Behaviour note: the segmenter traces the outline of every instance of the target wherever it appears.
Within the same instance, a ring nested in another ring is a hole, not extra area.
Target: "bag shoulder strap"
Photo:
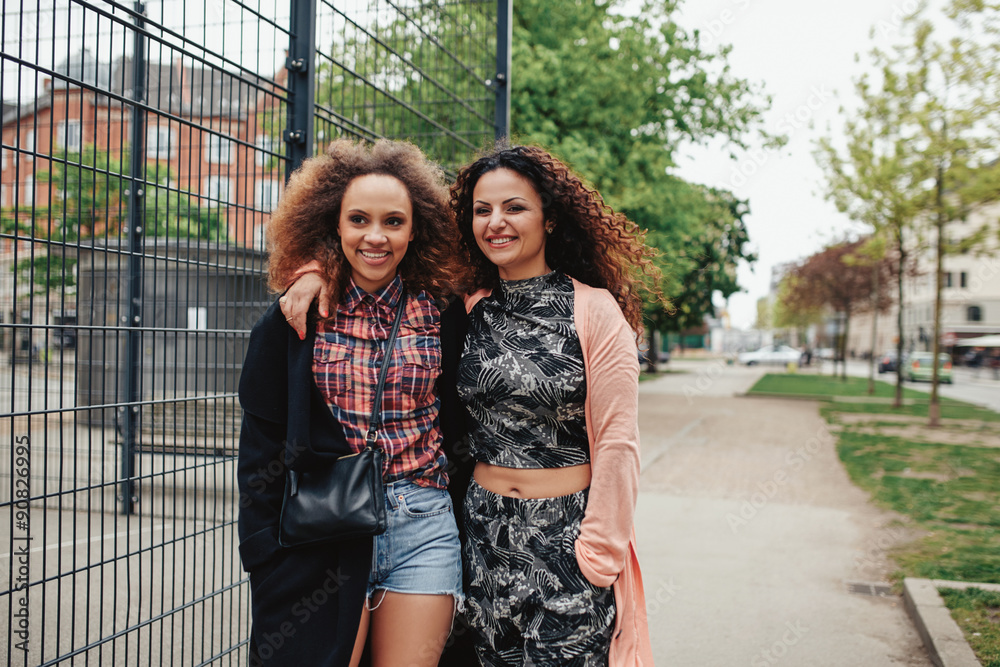
[[[374,447],[377,439],[377,432],[381,425],[381,409],[383,390],[395,343],[407,302],[407,296],[405,290],[400,296],[395,318],[392,329],[387,342],[387,347],[381,367],[377,386],[373,401],[372,409],[369,421],[369,427],[366,437],[366,447]]]

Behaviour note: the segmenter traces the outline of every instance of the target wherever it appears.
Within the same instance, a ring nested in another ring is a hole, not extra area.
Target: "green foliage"
[[[747,203],[726,192],[686,182],[671,173],[678,150],[684,145],[723,136],[733,146],[747,147],[752,134],[770,146],[783,142],[762,130],[762,114],[771,102],[756,87],[731,75],[727,63],[728,49],[710,52],[702,48],[697,32],[688,32],[673,20],[678,2],[645,3],[639,13],[628,12],[622,2],[524,0],[514,4],[512,107],[513,133],[519,142],[539,144],[562,158],[602,193],[606,201],[648,231],[646,240],[661,251],[660,263],[667,278],[665,289],[676,310],[672,314],[652,305],[646,312],[651,327],[672,332],[698,326],[712,310],[712,291],[728,296],[738,290],[734,272],[738,261],[754,262],[743,219],[748,211]]]
[[[317,67],[316,103],[318,107],[315,129],[318,150],[339,136],[372,140],[382,138],[410,140],[453,175],[495,136],[492,124],[493,100],[478,73],[489,76],[495,71],[495,62],[475,62],[484,56],[482,42],[495,33],[492,3],[444,3],[427,1],[408,7],[405,16],[374,25],[375,39],[360,26],[347,24],[331,43],[319,46],[327,55]]]
[[[692,184],[671,173],[680,147],[722,137],[733,147],[749,147],[751,140],[775,147],[783,142],[763,130],[763,113],[771,103],[758,87],[731,75],[727,47],[713,52],[703,48],[698,33],[686,31],[673,20],[679,2],[648,2],[639,7],[620,1],[522,0],[514,4],[511,91],[512,134],[518,143],[538,144],[563,159],[602,194],[607,203],[647,230],[647,241],[661,251],[659,263],[666,276],[664,289],[677,311],[650,306],[646,316],[655,329],[678,330],[698,326],[712,309],[712,293],[728,296],[738,290],[735,268],[740,261],[754,262],[744,223],[748,203],[727,192]],[[475,55],[475,43],[490,23],[475,5],[425,2],[403,20],[379,26],[379,43],[352,26],[328,46],[329,60],[319,65],[317,138],[322,143],[345,131],[352,136],[404,138],[418,142],[427,154],[452,171],[467,161],[485,138],[472,113],[452,101],[432,77],[447,78],[449,71],[440,61],[440,46],[450,53]],[[482,98],[481,82],[461,83],[456,97],[467,101]],[[400,57],[427,74],[401,74]],[[388,95],[413,107],[411,111],[388,104]],[[370,81],[377,81],[387,92],[372,91]]]
[[[940,37],[935,22],[925,17],[926,2],[902,22],[903,41],[889,51],[874,49],[870,55],[877,72],[859,77],[854,88],[860,103],[857,111],[845,112],[846,151],[838,150],[831,138],[819,142],[815,155],[827,175],[827,196],[854,219],[870,225],[876,237],[888,238],[893,249],[898,303],[904,303],[903,290],[910,254],[921,252],[933,227],[937,261],[936,276],[940,277],[943,255],[954,252],[989,252],[1000,233],[995,216],[974,229],[967,223],[959,236],[945,230],[954,221],[968,222],[971,213],[984,204],[1000,199],[1000,162],[997,158],[997,138],[1000,128],[1000,5],[973,0],[953,0],[944,15],[954,36]],[[936,354],[941,326],[941,283],[938,279],[933,340]],[[900,330],[897,351],[902,352],[904,336]],[[903,329],[901,310],[896,327]]]
[[[58,196],[48,209],[36,209],[36,218],[51,221],[48,238],[61,241],[76,241],[80,239],[113,238],[119,234],[128,214],[127,208],[129,199],[123,195],[128,188],[127,175],[130,171],[130,155],[127,150],[117,157],[90,144],[80,153],[65,153],[65,163],[55,163],[51,172],[41,171],[38,176],[40,181],[51,182]],[[151,236],[225,241],[227,233],[219,210],[194,205],[189,198],[170,186],[172,175],[168,169],[160,167],[146,177],[142,197],[146,234]],[[34,233],[39,234],[41,227],[36,224]],[[150,183],[150,176],[156,179],[156,183]]]
[[[771,325],[776,328],[783,329],[789,328],[803,330],[813,324],[819,324],[823,321],[824,309],[820,306],[810,305],[800,302],[796,303],[794,296],[795,291],[801,288],[794,275],[785,275],[778,285],[777,298],[773,308]]]
[[[748,250],[749,236],[743,219],[749,210],[746,202],[735,198],[730,192],[684,183],[677,191],[686,193],[686,200],[676,210],[679,216],[687,217],[686,224],[673,225],[660,220],[646,219],[647,241],[662,252],[663,268],[667,278],[667,288],[674,306],[674,311],[668,311],[658,304],[649,304],[646,309],[646,319],[654,329],[677,332],[701,326],[705,315],[713,311],[712,294],[717,291],[725,298],[739,290],[736,278],[736,266],[740,260],[754,262],[757,256]]]
[[[3,232],[73,244],[82,240],[113,239],[118,238],[127,219],[129,198],[124,194],[127,189],[130,157],[127,151],[118,157],[91,144],[78,153],[64,153],[59,156],[63,161],[54,163],[51,171],[38,171],[38,181],[51,183],[52,201],[48,207],[26,207],[18,211],[6,210],[0,216],[0,228]],[[191,199],[171,186],[171,175],[168,169],[160,168],[155,171],[156,182],[143,185],[143,216],[147,236],[178,239],[227,240],[228,230],[218,209],[203,207],[192,203]],[[43,255],[18,263],[17,271],[36,286],[36,292],[73,286],[74,282],[71,271],[77,260],[62,256],[57,252],[51,261]]]
[[[115,157],[110,152],[98,149],[94,144],[87,144],[80,153],[64,153],[59,156],[66,161],[53,163],[52,171],[39,171],[38,181],[52,183],[53,200],[47,210],[40,210],[50,223],[48,238],[60,241],[76,241],[83,237],[91,238],[106,235],[108,231],[116,230],[124,213],[122,205],[122,193],[125,188],[122,174],[128,174],[127,155]]]
[[[16,266],[15,270],[19,280],[36,285],[34,293],[43,294],[50,290],[62,291],[66,288],[75,287],[76,283],[73,269],[77,263],[76,257],[68,257],[58,253],[52,254],[39,255],[19,261]]]

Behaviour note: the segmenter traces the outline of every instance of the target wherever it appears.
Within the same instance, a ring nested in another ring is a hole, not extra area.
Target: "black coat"
[[[444,450],[448,460],[449,488],[453,501],[462,544],[466,538],[463,523],[463,504],[467,488],[472,476],[474,464],[468,445],[469,415],[457,392],[457,374],[468,326],[468,319],[462,299],[458,299],[443,313],[441,323],[442,371],[438,383],[438,391],[441,402],[440,419]],[[463,616],[459,616],[456,620],[439,664],[442,667],[469,667],[478,664],[471,641],[471,634]],[[467,589],[468,580],[464,577],[463,583]]]
[[[287,468],[303,469],[319,457],[335,457],[351,452],[342,429],[328,408],[312,377],[314,325],[310,325],[306,339],[300,341],[275,302],[253,328],[240,381],[239,398],[244,412],[238,462],[240,554],[244,569],[249,572],[253,621],[250,642],[250,665],[338,667],[349,663],[362,612],[372,556],[372,538],[294,549],[281,548],[277,541],[277,528]]]
[[[253,627],[250,642],[250,665],[295,665],[299,667],[336,667],[348,665],[361,615],[372,556],[371,538],[306,548],[284,549],[277,543],[277,528],[287,466],[301,470],[320,457],[335,457],[351,452],[342,428],[328,408],[313,379],[312,366],[315,325],[310,322],[305,339],[300,341],[275,302],[253,328],[240,382],[239,397],[244,412],[237,474],[240,493],[239,534],[241,559],[250,576]],[[441,399],[440,423],[448,462],[449,486],[461,532],[462,503],[474,464],[466,445],[467,415],[456,390],[457,369],[467,327],[467,315],[459,299],[442,316],[442,373],[437,385]],[[468,667],[475,664],[468,630],[459,618],[440,665]]]

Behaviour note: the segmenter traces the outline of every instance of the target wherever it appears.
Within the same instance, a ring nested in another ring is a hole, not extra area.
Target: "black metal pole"
[[[130,171],[126,193],[127,213],[128,263],[127,302],[123,318],[127,333],[123,388],[125,397],[121,418],[123,436],[120,491],[121,512],[126,515],[134,513],[134,506],[138,499],[135,479],[135,462],[140,416],[142,331],[143,249],[145,208],[144,204],[145,156],[144,148],[146,125],[145,111],[141,105],[145,99],[145,40],[142,33],[144,4],[136,1],[133,64],[133,103],[131,113],[131,140]]]
[[[499,140],[508,137],[510,132],[510,86],[512,27],[513,22],[512,11],[512,0],[497,0],[496,72],[494,79],[496,100],[495,105],[495,138]]]
[[[286,171],[286,180],[303,161],[312,154],[314,135],[315,76],[316,20],[317,0],[291,0],[291,26],[289,44],[289,55],[286,65],[288,72],[289,100],[287,114],[289,125],[283,133],[289,159]]]

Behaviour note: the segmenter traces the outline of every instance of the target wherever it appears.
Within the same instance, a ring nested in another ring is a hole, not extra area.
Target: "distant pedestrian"
[[[993,374],[993,379],[1000,379],[1000,353],[996,353],[990,357],[990,366],[992,370]]]
[[[972,353],[968,365],[974,369],[974,375],[978,377],[984,361],[983,351],[979,349],[975,349]]]

